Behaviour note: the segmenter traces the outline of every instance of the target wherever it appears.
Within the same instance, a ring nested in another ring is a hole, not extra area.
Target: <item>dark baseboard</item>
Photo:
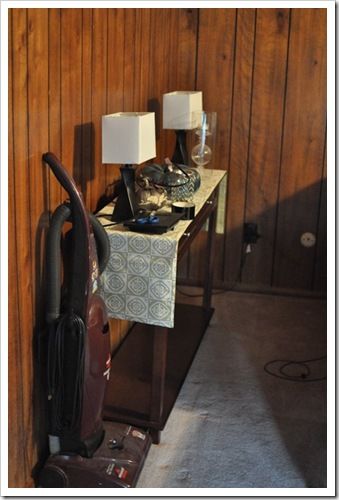
[[[225,282],[216,281],[214,284],[214,289],[221,290],[226,290],[245,293],[255,293],[296,297],[307,298],[326,299],[326,292],[315,290],[294,289],[290,288],[271,287],[266,285]],[[203,285],[202,281],[190,278],[177,278],[177,286],[187,286],[202,287]]]

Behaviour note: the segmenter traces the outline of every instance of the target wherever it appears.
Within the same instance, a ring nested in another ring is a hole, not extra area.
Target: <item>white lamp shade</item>
[[[202,91],[175,91],[163,95],[163,129],[169,129],[182,130],[193,129],[197,127],[196,120],[197,122],[198,111],[202,111]]]
[[[102,163],[139,164],[156,157],[155,130],[155,114],[152,112],[121,112],[102,116]]]

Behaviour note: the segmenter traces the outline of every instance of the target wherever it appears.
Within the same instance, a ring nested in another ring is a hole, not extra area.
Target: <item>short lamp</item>
[[[188,156],[186,142],[186,131],[191,130],[197,127],[199,119],[199,114],[202,110],[202,91],[175,91],[163,95],[163,129],[174,129],[176,133],[176,143],[174,152],[171,160],[175,163],[188,165]]]
[[[112,221],[119,222],[133,218],[138,210],[135,194],[135,172],[133,166],[135,164],[140,164],[156,156],[155,133],[155,116],[153,112],[120,112],[102,116],[102,163],[119,163],[124,165],[120,167],[121,177],[121,190],[112,215]]]

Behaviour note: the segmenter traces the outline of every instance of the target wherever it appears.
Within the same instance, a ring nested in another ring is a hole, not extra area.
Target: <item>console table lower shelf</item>
[[[194,305],[176,304],[174,329],[170,329],[143,324],[135,323],[112,358],[111,372],[105,398],[103,416],[105,420],[109,420],[127,423],[149,429],[155,443],[159,442],[160,432],[164,427],[202,339],[213,313],[215,309]]]

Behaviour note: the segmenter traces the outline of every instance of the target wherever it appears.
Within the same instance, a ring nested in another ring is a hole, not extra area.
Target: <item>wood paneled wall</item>
[[[9,486],[14,487],[32,487],[32,469],[46,450],[46,427],[42,394],[44,375],[43,359],[38,363],[44,344],[44,241],[51,211],[66,197],[40,158],[47,149],[58,155],[81,187],[87,207],[94,211],[107,185],[120,174],[116,166],[101,166],[101,115],[117,111],[156,110],[157,134],[157,160],[162,161],[173,149],[173,133],[162,130],[161,100],[164,92],[197,88],[203,91],[204,109],[218,112],[218,132],[212,167],[228,170],[227,202],[224,233],[218,235],[218,251],[215,261],[216,284],[222,287],[236,282],[240,267],[243,221],[257,222],[262,237],[246,260],[241,283],[260,289],[290,289],[318,292],[324,290],[326,279],[325,245],[326,233],[326,9],[41,9],[10,9],[9,22],[9,209],[10,216],[9,245],[9,358],[20,360],[20,364],[9,363]],[[181,273],[188,281],[199,282],[203,259],[203,243],[206,235],[202,233],[193,250],[181,265]],[[306,249],[300,245],[300,234],[309,230],[317,236],[317,246]],[[113,324],[113,338],[118,340],[125,325],[116,320]]]
[[[326,174],[324,170],[326,133],[326,12],[322,9],[230,9],[219,11],[208,9],[200,12],[198,51],[197,88],[203,88],[205,109],[217,109],[219,129],[217,155],[217,165],[228,170],[228,189],[225,234],[225,239],[220,246],[217,274],[221,285],[237,283],[241,259],[243,222],[257,222],[261,238],[246,259],[242,274],[242,283],[253,289],[269,290],[278,289],[324,291],[326,280],[326,258],[324,250],[324,208],[322,201],[326,191]],[[305,232],[311,232],[317,236],[317,246],[310,248],[301,247],[300,235]]]

